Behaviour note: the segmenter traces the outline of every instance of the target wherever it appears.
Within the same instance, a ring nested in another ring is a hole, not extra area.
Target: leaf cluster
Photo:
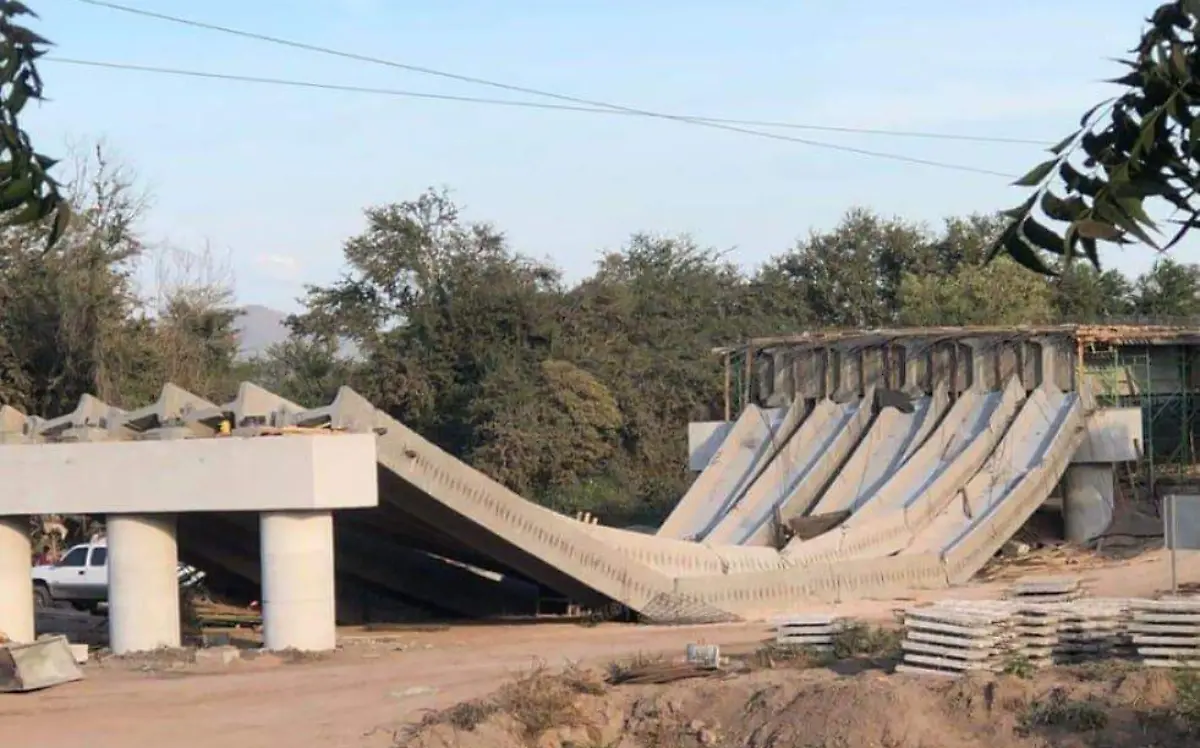
[[[47,246],[53,246],[63,235],[71,218],[70,206],[61,193],[59,184],[49,173],[56,160],[38,152],[20,122],[22,113],[30,101],[43,101],[43,82],[36,65],[37,60],[47,52],[50,42],[20,23],[23,17],[37,18],[28,6],[16,0],[0,0],[0,92],[0,182],[0,214],[10,226],[32,225],[52,218],[51,228],[46,235]]]
[[[1093,107],[1080,118],[1079,127],[1050,150],[1052,155],[1016,181],[1016,185],[1035,189],[1024,202],[1004,214],[1011,220],[993,244],[990,258],[1004,253],[1023,267],[1049,276],[1058,272],[1058,266],[1081,256],[1099,269],[1101,244],[1126,245],[1137,241],[1163,251],[1172,247],[1191,229],[1200,225],[1200,206],[1195,199],[1200,182],[1200,47],[1196,36],[1200,18],[1200,0],[1174,0],[1157,7],[1131,56],[1118,61],[1127,71],[1111,82],[1125,91]],[[1170,207],[1176,229],[1168,237],[1146,207],[1157,200]]]

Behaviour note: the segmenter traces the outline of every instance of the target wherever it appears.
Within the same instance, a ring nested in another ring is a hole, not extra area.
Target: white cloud
[[[299,274],[301,268],[300,263],[294,256],[279,254],[260,254],[255,259],[255,265],[267,275],[277,280],[294,280]]]

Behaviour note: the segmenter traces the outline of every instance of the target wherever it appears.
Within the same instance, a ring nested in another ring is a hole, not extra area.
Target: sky
[[[415,198],[428,187],[448,187],[468,219],[492,222],[525,254],[555,262],[571,280],[587,275],[603,252],[619,248],[633,232],[687,233],[751,270],[813,230],[831,229],[855,205],[931,225],[948,216],[1010,208],[1025,194],[1003,177],[928,167],[658,119],[500,107],[195,79],[84,67],[47,60],[42,69],[49,101],[29,110],[27,123],[41,151],[60,154],[98,141],[137,177],[150,199],[143,227],[150,240],[194,252],[206,249],[233,273],[239,300],[293,312],[306,283],[328,283],[343,272],[342,244],[365,227],[363,208]],[[688,115],[1056,141],[1074,129],[1081,113],[1114,90],[1100,81],[1120,73],[1112,60],[1133,46],[1157,0],[1012,0],[1000,4],[952,0],[862,0],[852,3],[769,0],[298,0],[120,1],[126,5],[374,57],[642,109]],[[153,20],[69,0],[39,0],[36,30],[55,42],[54,57],[435,93],[529,100],[533,97]],[[775,130],[789,136],[1019,175],[1044,158],[1038,146]],[[1149,247],[1108,254],[1105,262],[1134,275],[1148,268],[1156,255]],[[1175,249],[1177,260],[1200,261],[1200,246]]]

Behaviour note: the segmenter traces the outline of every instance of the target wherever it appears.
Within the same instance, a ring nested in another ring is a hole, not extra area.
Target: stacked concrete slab
[[[1070,602],[1085,596],[1085,590],[1082,580],[1077,577],[1046,577],[1044,578],[1030,578],[1022,579],[1011,585],[1006,594],[1008,598],[1020,603],[1037,605]]]
[[[1174,668],[1200,668],[1200,598],[1160,599],[1082,598],[1067,602],[1032,603],[1013,600],[991,601],[947,601],[908,610],[905,614],[904,660],[898,671],[953,676],[977,670],[995,671],[1023,664],[1034,667],[1130,659],[1149,667]]]
[[[897,672],[955,677],[966,673],[996,671],[1004,666],[1005,658],[1012,655],[1017,646],[1010,605],[988,601],[965,602],[949,601],[934,605],[906,610],[904,620],[905,635],[902,642],[903,660],[897,667]]]
[[[1139,658],[1146,666],[1170,668],[1200,668],[1200,597],[1183,599],[1149,600],[1136,601],[1130,607],[1129,629]]]
[[[1127,618],[1129,602],[1124,600],[1077,599],[1070,602],[1048,603],[1015,602],[1013,616],[1014,628],[1018,635],[1021,655],[1035,665],[1068,664],[1097,659],[1127,659],[1131,654]]]
[[[774,621],[776,646],[788,648],[798,648],[820,652],[833,652],[837,636],[845,630],[847,622],[845,618],[831,614],[809,613],[781,617]]]

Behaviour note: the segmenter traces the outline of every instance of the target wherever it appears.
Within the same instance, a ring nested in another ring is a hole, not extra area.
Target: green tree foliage
[[[1200,315],[1200,266],[1179,263],[1168,259],[1160,259],[1150,271],[1137,279],[1132,300],[1132,305],[1137,315],[1154,320],[1181,320],[1194,319]]]
[[[1128,72],[1113,81],[1125,92],[1094,107],[1082,116],[1079,128],[1050,150],[1053,155],[1017,181],[1017,185],[1035,188],[1031,197],[1007,214],[1013,219],[994,244],[993,254],[1005,252],[1021,265],[1044,274],[1053,274],[1058,263],[1047,255],[1069,260],[1081,254],[1099,268],[1098,241],[1121,245],[1135,240],[1163,249],[1171,247],[1200,222],[1200,207],[1196,202],[1197,176],[1200,172],[1200,61],[1197,30],[1200,19],[1200,1],[1176,0],[1162,4],[1148,20],[1148,25],[1131,57],[1120,61]],[[1147,210],[1147,202],[1159,201],[1172,210],[1173,235],[1165,238]]]
[[[1044,324],[1053,320],[1052,289],[1044,280],[1025,272],[1014,263],[1003,259],[989,264],[983,263],[989,243],[1003,229],[998,218],[974,216],[968,218],[947,220],[942,235],[923,237],[914,261],[901,268],[901,280],[898,298],[899,321],[905,326]]]
[[[1054,319],[1052,288],[1007,259],[985,265],[965,264],[948,274],[905,273],[901,285],[901,323],[906,326],[1024,325],[1048,323]]]
[[[230,290],[215,284],[200,285],[183,276],[160,288],[160,299],[142,298],[133,281],[138,264],[145,261],[145,244],[135,228],[143,205],[129,178],[97,149],[93,157],[80,160],[66,195],[74,216],[60,239],[47,250],[46,238],[52,227],[43,223],[0,227],[0,391],[0,402],[43,416],[55,416],[72,409],[83,394],[93,394],[117,406],[139,406],[153,400],[166,380],[218,400],[229,395],[234,382],[235,329]]]
[[[228,401],[235,394],[240,376],[245,373],[245,367],[236,363],[238,355],[237,322],[240,313],[235,306],[231,274],[222,271],[208,252],[190,252],[177,249],[165,249],[157,257],[157,298],[153,301],[154,323],[144,326],[149,351],[147,374],[156,383],[168,381],[218,402]]]
[[[87,392],[116,399],[126,378],[140,367],[142,351],[136,342],[144,337],[131,282],[133,264],[142,252],[141,242],[131,230],[138,208],[127,184],[116,178],[101,159],[92,171],[83,168],[72,189],[77,214],[55,246],[47,250],[45,224],[0,227],[0,343],[0,399],[34,413],[58,412]]]
[[[254,361],[237,362],[232,282],[203,252],[149,251],[137,230],[140,201],[129,180],[97,153],[81,167],[68,192],[77,216],[55,248],[45,252],[45,224],[0,229],[0,400],[49,417],[70,409],[85,391],[128,407],[149,402],[167,380],[220,402],[232,396],[237,381],[250,378],[308,407],[329,402],[339,386],[348,383],[411,427],[529,498],[565,512],[588,510],[610,524],[658,522],[687,487],[685,423],[722,416],[724,373],[711,348],[754,336],[841,326],[993,324],[1113,320],[1129,315],[1184,316],[1196,314],[1200,268],[1164,261],[1136,281],[1077,262],[1053,280],[1023,270],[1009,259],[981,263],[1005,220],[987,216],[958,217],[933,228],[854,210],[830,231],[816,232],[751,273],[685,236],[634,235],[622,249],[603,255],[589,276],[569,284],[555,267],[519,254],[497,228],[464,220],[446,193],[429,191],[413,201],[369,209],[364,232],[345,242],[346,275],[330,285],[308,289],[305,312],[290,320],[294,335]],[[157,257],[157,296],[145,299],[133,284],[134,271]],[[355,357],[338,353],[353,342]]]
[[[929,262],[928,237],[923,229],[896,219],[885,220],[863,208],[848,212],[838,226],[831,232],[814,232],[798,243],[793,251],[776,259],[770,266],[771,270],[787,278],[798,292],[814,318],[829,326],[857,328],[877,327],[896,323],[898,316],[900,289],[904,271]]]
[[[946,221],[940,232],[897,219],[885,220],[861,208],[847,213],[839,225],[829,232],[814,232],[791,251],[768,264],[769,273],[787,278],[821,326],[864,328],[901,325],[1026,324],[1045,322],[1054,317],[1047,284],[1039,278],[1029,278],[1012,263],[984,264],[990,243],[1003,229],[1003,221],[998,217],[974,216]]]
[[[620,449],[603,474],[576,487],[578,508],[596,512],[597,508],[588,504],[603,487],[621,499],[620,514],[634,521],[658,518],[688,484],[679,459],[687,447],[683,424],[718,413],[723,401],[722,373],[710,351],[713,347],[753,335],[794,330],[808,320],[802,301],[786,277],[748,278],[720,252],[699,246],[688,237],[657,237],[638,233],[621,251],[604,256],[593,275],[565,294],[570,324],[563,339],[562,355],[595,374],[614,395],[624,417]]]
[[[1128,318],[1134,313],[1133,302],[1133,288],[1129,280],[1121,273],[1112,269],[1101,271],[1086,263],[1073,263],[1063,268],[1058,278],[1052,283],[1055,317],[1061,322],[1100,322]]]
[[[271,346],[261,355],[246,362],[238,368],[238,373],[248,379],[253,379],[271,391],[305,407],[314,408],[331,402],[342,385],[355,385],[358,368],[353,361],[339,355],[337,343],[331,340],[293,335],[286,340]]]
[[[49,173],[56,161],[36,151],[29,136],[21,126],[20,117],[29,102],[43,100],[43,84],[35,63],[45,52],[50,43],[21,23],[22,17],[37,18],[25,4],[11,0],[0,0],[0,85],[4,92],[0,100],[0,213],[9,225],[28,225],[52,218],[44,239],[52,246],[65,232],[70,218],[69,203],[62,198],[57,181]]]
[[[610,523],[657,521],[687,487],[685,423],[720,416],[723,406],[723,372],[711,348],[753,336],[839,326],[1019,324],[1115,319],[1136,312],[1151,286],[1079,264],[1052,282],[1005,259],[984,265],[991,244],[1007,223],[1002,217],[976,216],[948,220],[936,230],[854,209],[831,231],[813,233],[751,274],[688,238],[635,234],[623,249],[603,256],[590,276],[568,285],[554,267],[521,256],[494,227],[464,221],[445,192],[427,192],[414,201],[367,210],[367,228],[344,246],[349,273],[335,284],[308,289],[306,312],[291,320],[296,336],[258,363],[268,385],[308,405],[327,400],[340,382],[351,382],[384,409],[450,451],[532,499],[566,512],[588,510]],[[362,354],[356,362],[335,355],[340,339],[350,339]]]

